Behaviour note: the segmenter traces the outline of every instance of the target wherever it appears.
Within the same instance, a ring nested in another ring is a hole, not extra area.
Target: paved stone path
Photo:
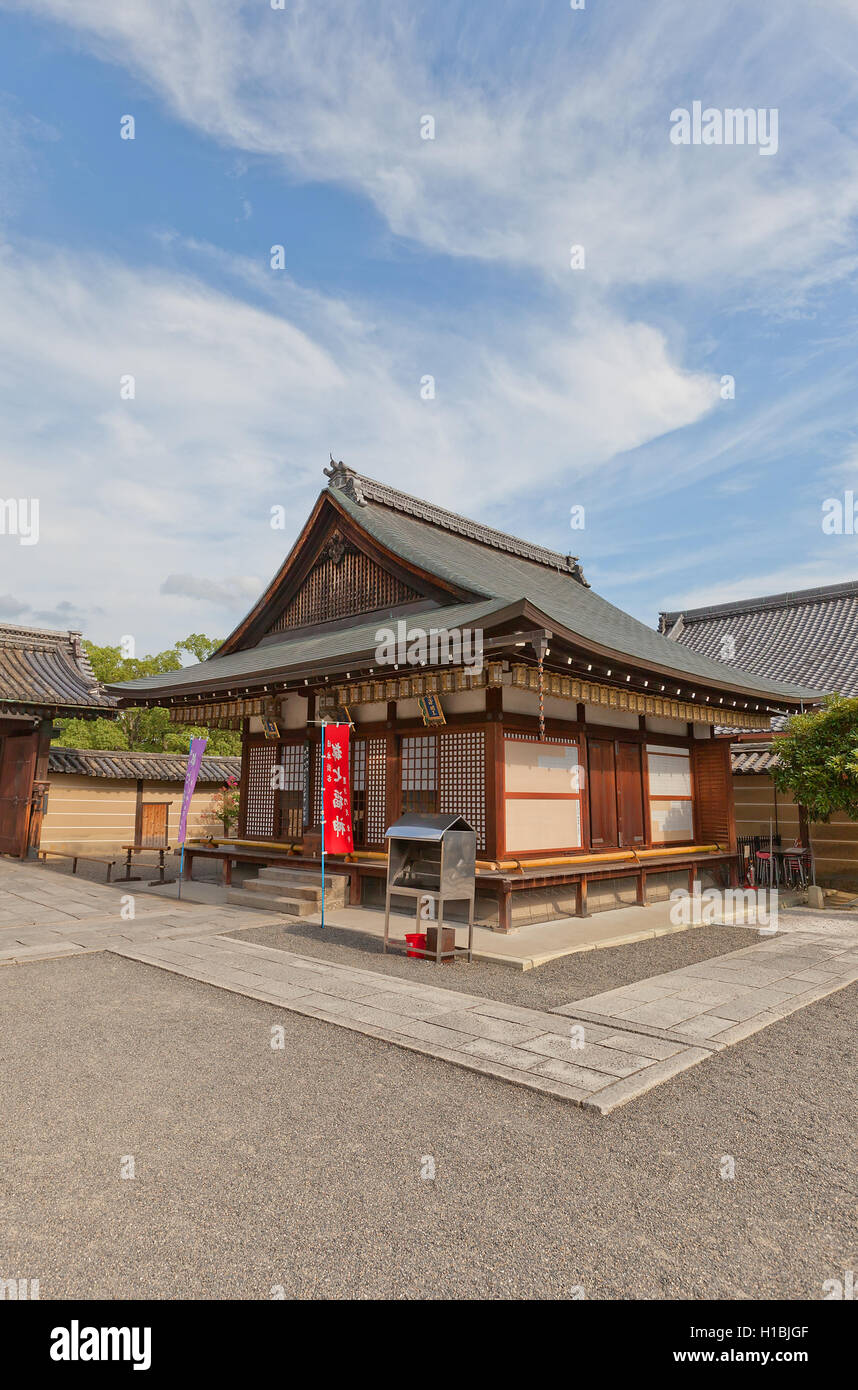
[[[611,1023],[672,1040],[718,1049],[736,1042],[803,1007],[858,980],[858,935],[842,925],[839,931],[792,931],[764,944],[756,944],[734,952],[565,1005],[553,1012],[606,1025]]]
[[[122,893],[114,887],[40,868],[0,862],[0,966],[101,950],[114,940],[121,944],[157,939],[223,933],[245,927],[281,923],[282,916],[224,907],[214,908],[135,892],[132,881]],[[123,916],[123,902],[133,897],[134,918]]]
[[[773,940],[544,1012],[274,949],[223,934],[283,921],[280,914],[179,902],[141,893],[117,894],[117,888],[0,862],[0,966],[104,950],[364,1034],[605,1113],[784,1016],[858,980],[858,923],[851,921],[783,920],[784,934]],[[135,918],[125,921],[120,908],[133,895]]]
[[[114,953],[343,1027],[607,1113],[625,1101],[711,1055],[708,1049],[558,1016],[554,1013],[512,1006],[449,989],[405,981],[235,939],[209,937],[203,940],[177,940],[109,947]]]

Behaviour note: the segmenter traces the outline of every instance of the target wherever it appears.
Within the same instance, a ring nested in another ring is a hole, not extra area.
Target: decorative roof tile
[[[562,554],[509,535],[359,474],[342,463],[335,463],[331,458],[331,467],[324,470],[330,488],[345,494],[361,507],[374,502],[482,544],[529,560],[569,574],[585,587],[589,587],[576,556]]]

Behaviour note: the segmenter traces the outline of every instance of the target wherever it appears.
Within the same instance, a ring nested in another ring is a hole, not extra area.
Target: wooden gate
[[[169,803],[143,803],[141,807],[141,815],[139,843],[142,847],[157,848],[166,846],[168,842],[168,815]]]
[[[38,733],[0,737],[0,852],[21,857],[26,856],[32,788],[38,749]]]

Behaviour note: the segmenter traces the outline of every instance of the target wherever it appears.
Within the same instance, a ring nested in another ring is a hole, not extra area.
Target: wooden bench
[[[142,875],[132,875],[132,855],[155,851],[159,857],[158,867],[159,875],[158,879],[149,881],[151,886],[157,883],[163,884],[176,882],[175,878],[166,878],[164,856],[170,849],[170,845],[158,846],[133,845],[123,845],[122,849],[126,852],[125,874],[121,882],[141,881]],[[144,864],[136,867],[146,867]],[[149,867],[156,867],[150,863]]]
[[[75,854],[71,852],[66,852],[42,849],[38,853],[38,858],[44,862],[49,854],[59,857],[71,858],[73,862],[72,873],[76,874],[79,861],[103,864],[107,867],[106,882],[111,882],[112,871],[118,861],[92,856]]]

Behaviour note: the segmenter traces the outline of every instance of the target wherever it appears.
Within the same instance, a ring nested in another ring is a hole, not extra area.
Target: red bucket
[[[413,957],[422,958],[420,952],[425,951],[427,938],[425,933],[412,933],[410,934],[405,934],[405,940],[408,945],[407,955]]]

